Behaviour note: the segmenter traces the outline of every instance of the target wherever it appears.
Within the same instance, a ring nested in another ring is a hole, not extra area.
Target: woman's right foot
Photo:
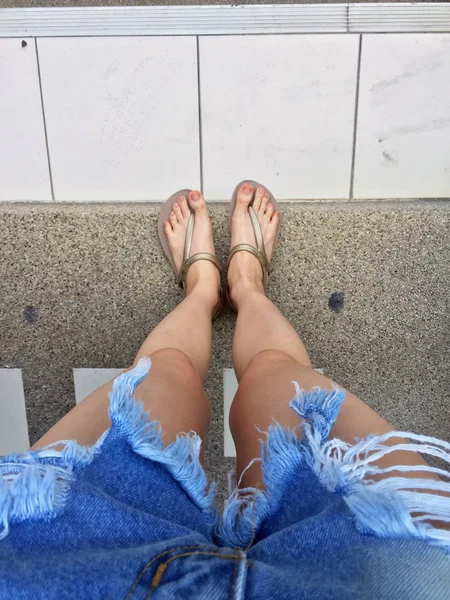
[[[164,225],[164,229],[166,234],[177,272],[180,271],[183,261],[185,241],[191,210],[195,213],[195,218],[190,255],[206,252],[215,256],[212,225],[207,210],[205,199],[200,191],[191,191],[188,197],[180,195],[174,203],[172,211]],[[214,264],[207,260],[199,260],[191,265],[188,271],[186,281],[186,295],[190,293],[194,287],[200,288],[211,300],[212,305],[216,307],[220,301],[220,274]]]
[[[267,258],[270,263],[280,218],[280,213],[275,211],[273,206],[270,202],[269,194],[262,188],[255,189],[248,183],[244,183],[238,191],[235,210],[232,217],[231,236],[231,248],[238,244],[245,243],[256,248],[257,244],[251,220],[249,215],[248,208],[254,197],[252,206],[257,216],[261,229]],[[236,303],[241,292],[256,288],[260,291],[264,291],[262,266],[256,257],[247,251],[240,251],[233,256],[228,269],[228,284],[232,301]]]

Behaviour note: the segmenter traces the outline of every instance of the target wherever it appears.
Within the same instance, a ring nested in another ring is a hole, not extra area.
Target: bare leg
[[[301,339],[281,313],[265,296],[262,284],[262,271],[256,258],[248,252],[238,252],[230,263],[228,278],[232,299],[238,310],[238,316],[233,348],[234,367],[240,384],[230,412],[230,424],[237,450],[237,473],[238,477],[253,458],[260,456],[259,440],[261,436],[257,429],[266,431],[274,419],[284,427],[291,427],[298,424],[298,417],[289,407],[289,401],[294,395],[293,381],[297,381],[302,388],[309,390],[315,386],[331,390],[332,382],[312,369],[310,360]],[[371,433],[381,434],[392,430],[391,426],[379,415],[351,393],[348,393],[331,435],[352,443],[356,437],[364,437]],[[238,196],[238,202],[232,226],[232,245],[239,243],[256,244],[248,212],[247,207],[253,196],[253,188],[244,185]],[[269,261],[271,255],[279,216],[275,214],[260,191],[256,190],[254,206],[261,224]],[[377,465],[384,467],[399,464],[412,464],[427,465],[419,454],[398,451],[385,456]],[[255,464],[244,473],[242,486],[262,486],[262,475],[259,463]],[[391,440],[392,445],[400,440]]]
[[[211,317],[219,298],[220,276],[212,263],[202,260],[193,264],[189,270],[187,281],[187,296],[148,336],[137,353],[135,362],[146,355],[152,358],[152,367],[149,374],[136,390],[136,397],[143,402],[146,409],[151,409],[152,417],[160,421],[165,437],[165,444],[173,441],[179,432],[194,430],[204,439],[209,421],[209,406],[202,384],[209,366],[211,347]],[[36,443],[34,449],[64,439],[74,439],[83,444],[93,444],[111,424],[107,412],[109,404],[108,395],[112,387],[111,382],[99,388],[72,410]],[[192,247],[192,253],[203,251],[214,253],[212,227],[201,192],[192,192],[189,199],[181,197],[175,205],[166,229],[177,267],[181,265],[185,234],[189,214],[188,201],[195,212],[195,223]]]

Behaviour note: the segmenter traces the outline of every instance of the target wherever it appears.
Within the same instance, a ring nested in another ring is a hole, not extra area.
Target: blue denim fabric
[[[110,406],[111,428],[93,448],[82,448],[71,440],[21,455],[0,458],[0,598],[60,600],[80,598],[169,599],[188,598],[214,600],[263,599],[446,599],[450,597],[450,532],[427,524],[432,517],[450,521],[450,498],[416,490],[448,490],[448,482],[395,477],[375,482],[369,476],[381,471],[371,463],[392,449],[383,444],[389,436],[370,437],[351,446],[328,437],[345,394],[337,389],[332,393],[317,389],[307,393],[297,388],[291,407],[302,417],[302,437],[275,424],[267,434],[262,457],[266,493],[253,489],[234,491],[221,518],[214,506],[214,488],[209,488],[198,458],[201,440],[194,434],[180,436],[170,447],[163,449],[160,428],[133,398],[133,391],[150,369],[150,362],[143,359],[135,369],[115,379]],[[413,440],[401,446],[449,460],[449,443],[404,433]],[[428,468],[444,477],[445,471]]]

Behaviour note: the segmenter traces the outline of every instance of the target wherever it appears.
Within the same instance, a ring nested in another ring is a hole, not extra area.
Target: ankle
[[[216,269],[215,273],[207,274],[193,272],[189,272],[186,282],[186,296],[193,294],[201,301],[213,307],[217,304],[220,296],[220,276]]]
[[[264,287],[263,286],[262,281],[256,280],[242,279],[234,284],[229,286],[229,292],[231,299],[235,306],[239,309],[239,307],[243,302],[247,301],[256,294],[259,295],[265,295]]]

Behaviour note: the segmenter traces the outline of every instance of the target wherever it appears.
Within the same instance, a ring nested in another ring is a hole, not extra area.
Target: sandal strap
[[[191,212],[188,222],[185,239],[184,249],[183,256],[183,267],[185,262],[189,260],[193,237],[194,227],[195,221],[193,212]]]
[[[265,254],[263,254],[256,248],[248,244],[238,244],[231,249],[229,255],[228,260],[227,267],[229,267],[231,260],[236,253],[242,251],[246,251],[250,253],[255,256],[258,260],[261,266],[263,273],[263,285],[265,285],[268,275],[268,266],[266,260]]]
[[[251,205],[248,209],[256,240],[257,247],[244,243],[238,244],[231,249],[228,258],[227,268],[228,268],[232,258],[237,252],[246,251],[250,253],[256,257],[260,263],[263,273],[263,285],[265,285],[269,272],[269,262],[266,255],[262,232],[255,212]]]
[[[216,256],[210,253],[204,252],[200,253],[197,253],[190,257],[184,259],[182,266],[178,275],[178,281],[182,288],[186,282],[187,274],[190,267],[196,262],[200,260],[207,260],[214,264],[214,265],[218,270],[220,274],[221,270],[221,266]]]
[[[191,213],[188,222],[185,239],[182,265],[178,277],[179,283],[183,288],[186,281],[188,271],[192,264],[199,260],[207,260],[213,263],[219,271],[220,274],[221,270],[221,266],[216,256],[210,253],[204,252],[190,256],[194,230],[195,220],[193,211]]]
[[[249,206],[248,210],[251,220],[257,245],[257,249],[260,253],[263,258],[265,264],[265,268],[268,269],[269,263],[266,255],[265,248],[262,231],[255,211],[252,206]]]

